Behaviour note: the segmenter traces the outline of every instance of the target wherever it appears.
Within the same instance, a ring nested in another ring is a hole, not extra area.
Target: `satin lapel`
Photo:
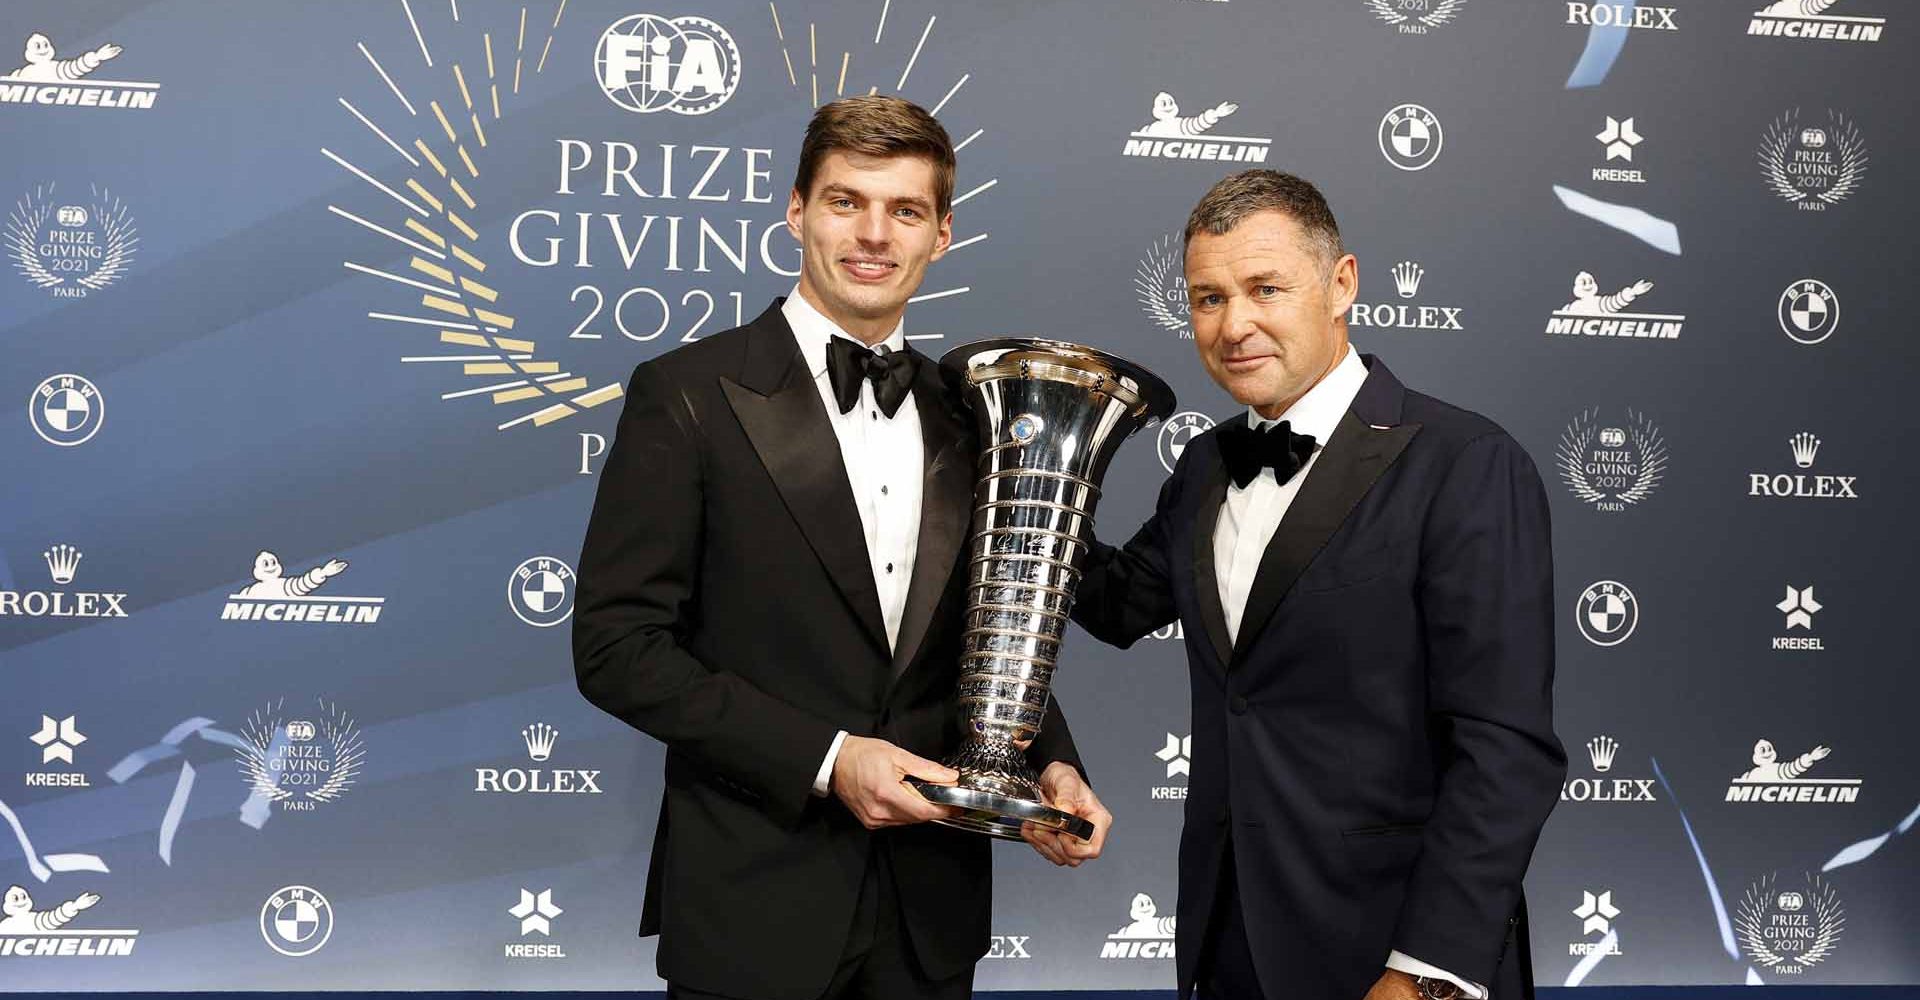
[[[1198,505],[1188,523],[1194,524],[1193,555],[1197,603],[1204,630],[1222,670],[1231,662],[1232,648],[1219,591],[1213,539],[1228,487],[1228,474],[1215,448],[1215,453],[1208,456]]]
[[[796,523],[858,619],[883,652],[887,649],[885,630],[859,516],[837,440],[819,392],[807,373],[794,337],[776,308],[754,322],[741,383],[721,378],[722,391]]]
[[[914,567],[892,662],[891,681],[897,681],[917,656],[951,577],[971,519],[975,457],[968,443],[971,433],[967,415],[944,386],[934,359],[922,358],[912,398],[920,419],[925,456],[919,532]]]
[[[1421,427],[1418,423],[1375,429],[1350,412],[1345,414],[1293,501],[1265,551],[1249,595],[1234,652],[1236,663],[1249,649],[1294,583],[1381,475],[1390,467]]]

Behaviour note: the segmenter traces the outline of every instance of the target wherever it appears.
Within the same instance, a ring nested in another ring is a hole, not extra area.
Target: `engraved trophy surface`
[[[928,800],[960,808],[961,813],[941,823],[1016,840],[1024,821],[1088,839],[1094,830],[1089,822],[1046,805],[1025,752],[1039,731],[1050,699],[1050,685],[1086,551],[1085,538],[1110,460],[1127,436],[1170,415],[1175,405],[1171,388],[1144,368],[1102,351],[1066,342],[1036,339],[999,339],[968,344],[947,353],[940,363],[963,377],[982,443],[968,551],[968,576],[958,698],[966,739],[943,763],[961,774],[953,787],[914,782]]]

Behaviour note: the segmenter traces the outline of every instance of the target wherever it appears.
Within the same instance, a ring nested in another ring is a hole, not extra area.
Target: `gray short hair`
[[[1210,188],[1193,209],[1184,230],[1183,247],[1199,234],[1224,235],[1249,216],[1264,211],[1278,211],[1293,219],[1303,232],[1307,251],[1317,256],[1323,273],[1345,252],[1336,221],[1322,193],[1311,183],[1295,175],[1268,169],[1250,169],[1225,177]]]

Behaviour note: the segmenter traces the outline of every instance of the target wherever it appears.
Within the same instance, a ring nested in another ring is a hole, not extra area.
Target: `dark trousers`
[[[1196,973],[1196,996],[1201,1000],[1264,1000],[1253,963],[1238,890],[1233,849],[1229,838],[1215,895],[1215,907],[1209,922]]]
[[[967,1000],[972,994],[973,968],[944,980],[930,980],[922,973],[907,934],[884,838],[876,838],[841,959],[820,1000]],[[709,993],[669,983],[667,1000],[754,1000]]]

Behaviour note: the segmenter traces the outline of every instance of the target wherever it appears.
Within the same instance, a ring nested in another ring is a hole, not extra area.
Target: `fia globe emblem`
[[[598,82],[605,96],[623,109],[640,114],[668,111],[683,115],[702,115],[717,109],[729,100],[740,83],[740,53],[731,35],[720,24],[700,16],[664,17],[652,14],[634,14],[615,22],[605,30],[595,50],[594,65]]]

